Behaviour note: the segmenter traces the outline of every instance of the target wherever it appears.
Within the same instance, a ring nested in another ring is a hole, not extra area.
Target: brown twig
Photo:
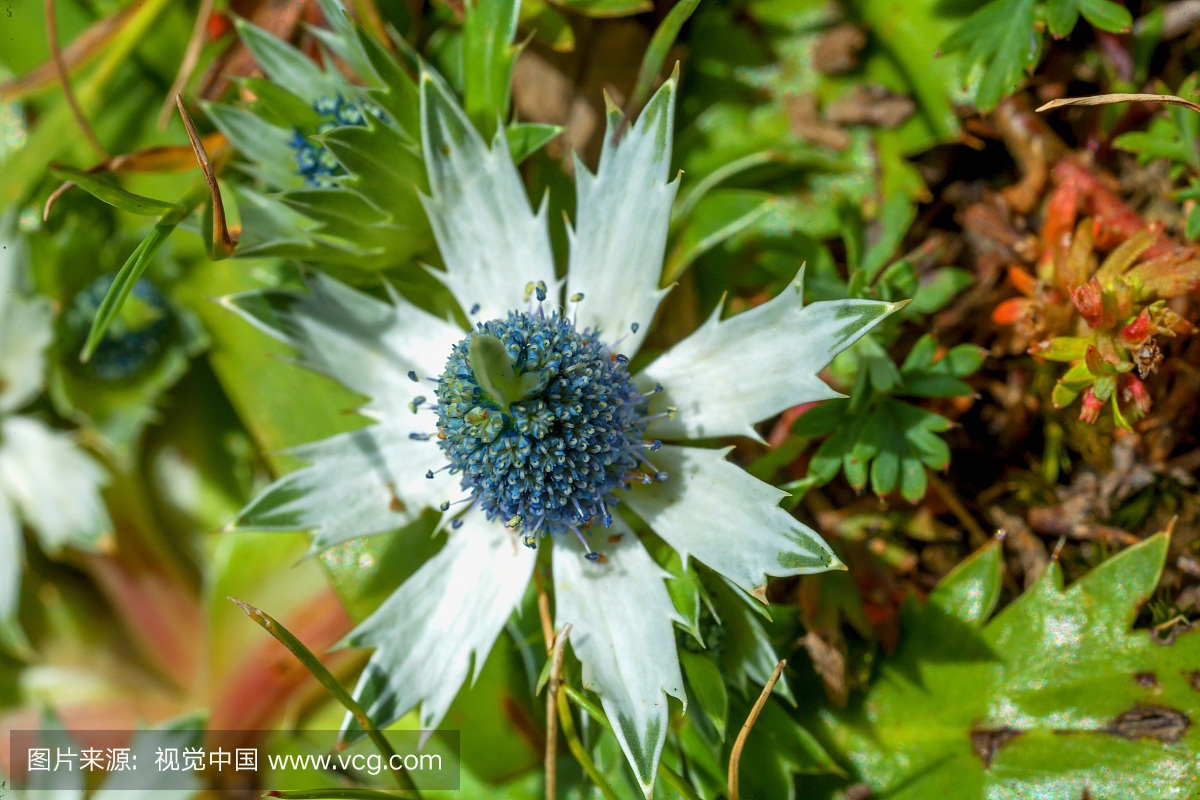
[[[228,229],[220,190],[207,154],[190,117],[182,101],[181,96],[177,94],[175,100],[198,162],[211,193],[212,202],[213,230],[212,235],[214,252],[218,250],[226,256],[230,255],[236,246],[236,240],[232,238]]]
[[[782,659],[777,664],[754,705],[740,731],[731,751],[728,772],[728,800],[738,800],[738,773],[741,755],[748,735],[778,680],[786,663],[786,659]]]
[[[59,46],[54,0],[44,0],[44,6],[48,43],[53,63],[66,100],[77,122],[94,150],[104,159],[108,159],[108,154],[100,143],[78,103],[70,83],[67,67]]]
[[[554,643],[547,693],[547,730],[545,754],[545,772],[546,800],[556,800],[556,775],[558,723],[556,712],[564,647],[572,627],[568,622],[555,638]]]
[[[1176,96],[1138,93],[1115,93],[1109,94],[1070,98],[1062,98],[1051,101],[1037,108],[1036,112],[1042,112],[1065,106],[1088,106],[1112,104],[1127,102],[1146,102],[1163,103],[1185,107],[1200,113],[1200,104]]]
[[[204,43],[207,29],[207,21],[213,10],[214,0],[201,0],[199,10],[178,71],[162,107],[157,122],[158,130],[165,130],[169,122],[172,111],[172,98],[181,94],[199,60]]]

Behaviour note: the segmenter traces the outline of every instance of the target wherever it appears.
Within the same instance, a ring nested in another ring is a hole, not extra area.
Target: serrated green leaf
[[[896,654],[885,662],[867,695],[848,709],[824,714],[829,735],[876,795],[901,800],[946,796],[972,800],[994,797],[1080,797],[1119,797],[1134,800],[1188,799],[1200,779],[1200,766],[1195,757],[1200,730],[1186,722],[1200,713],[1200,696],[1191,685],[1200,656],[1200,636],[1185,632],[1168,647],[1155,643],[1149,630],[1130,630],[1140,604],[1153,593],[1167,552],[1168,538],[1160,534],[1122,552],[1064,590],[1059,565],[1053,561],[1037,584],[980,628],[997,587],[998,545],[991,544],[956,571],[932,596],[924,608],[909,605],[901,615],[906,636]],[[931,658],[931,631],[940,631],[941,649]]]
[[[1036,0],[992,0],[965,20],[959,28],[945,40],[942,46],[945,51],[966,51],[965,61],[968,66],[983,65],[983,74],[976,91],[975,104],[982,111],[990,111],[1020,84],[1026,71],[1036,64],[1039,48],[1038,35],[1034,27],[1036,7]]]
[[[59,165],[51,165],[49,169],[52,174],[65,181],[70,181],[93,196],[121,210],[138,215],[147,216],[161,215],[170,211],[179,211],[184,208],[178,203],[159,200],[131,193],[102,177],[75,168]]]
[[[288,91],[310,104],[323,96],[336,96],[342,88],[342,83],[321,70],[314,61],[293,46],[242,18],[236,16],[234,20],[241,41],[252,54],[257,64],[270,79]]]

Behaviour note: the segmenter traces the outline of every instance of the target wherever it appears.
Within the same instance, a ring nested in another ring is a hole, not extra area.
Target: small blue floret
[[[298,174],[304,177],[306,186],[313,187],[328,187],[334,184],[333,178],[345,175],[345,171],[326,147],[311,141],[307,134],[296,128],[288,143],[293,148]],[[339,127],[351,126],[362,127],[367,124],[362,108],[339,95],[334,97],[324,96],[314,101],[313,110],[324,119],[312,133],[322,134]],[[381,115],[371,109],[375,116]]]

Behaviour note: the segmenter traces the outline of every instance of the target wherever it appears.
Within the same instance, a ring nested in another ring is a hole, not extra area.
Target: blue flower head
[[[547,317],[539,304],[536,313],[510,312],[506,318],[477,324],[476,330],[454,346],[437,388],[439,445],[447,455],[451,472],[462,474],[461,485],[490,520],[499,517],[510,529],[523,531],[526,545],[534,546],[541,535],[571,531],[582,538],[581,530],[597,518],[607,527],[612,522],[611,508],[618,500],[611,492],[633,481],[644,483],[668,478],[641,455],[648,445],[641,440],[649,420],[647,413],[649,397],[634,387],[624,356],[613,354],[592,329],[578,330],[568,318],[556,312]],[[471,357],[474,337],[490,337],[500,344],[513,373],[516,397],[497,396],[490,377],[480,381],[478,357]]]

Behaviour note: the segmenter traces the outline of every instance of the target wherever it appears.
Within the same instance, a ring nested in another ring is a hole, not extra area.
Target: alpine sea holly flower
[[[24,291],[26,253],[23,241],[11,234],[12,216],[0,217],[0,625],[11,620],[17,609],[23,565],[22,521],[35,532],[46,551],[56,551],[69,544],[87,548],[111,527],[98,490],[105,479],[102,469],[65,434],[52,429],[32,416],[15,414],[42,393],[46,351],[52,340],[52,311],[48,297],[28,297]]]
[[[702,327],[633,376],[628,369],[666,292],[659,285],[670,214],[678,183],[669,179],[676,80],[667,81],[616,144],[622,116],[613,109],[597,174],[576,163],[577,209],[563,299],[550,248],[546,203],[533,213],[501,128],[489,149],[439,78],[425,72],[420,79],[421,136],[431,192],[423,201],[446,268],[436,272],[472,322],[469,332],[431,315],[392,292],[390,305],[317,274],[309,279],[309,293],[259,291],[226,297],[224,303],[267,332],[297,348],[303,364],[370,398],[363,412],[377,424],[301,447],[294,454],[310,464],[281,478],[250,503],[235,523],[241,529],[312,529],[315,550],[408,524],[428,507],[441,508],[449,531],[444,546],[347,638],[347,645],[376,648],[355,693],[377,723],[387,724],[419,705],[422,728],[436,728],[474,663],[475,674],[530,582],[538,547],[551,546],[557,624],[573,624],[570,643],[583,666],[584,685],[597,693],[637,778],[650,793],[667,729],[669,695],[685,701],[672,621],[681,621],[663,584],[664,573],[622,516],[628,509],[687,560],[689,555],[764,602],[767,577],[823,571],[841,566],[821,537],[776,506],[784,494],[724,460],[728,452],[661,442],[757,434],[753,425],[797,404],[838,396],[815,374],[899,305],[858,299],[803,305],[801,276],[777,298],[722,322],[720,308]]]

